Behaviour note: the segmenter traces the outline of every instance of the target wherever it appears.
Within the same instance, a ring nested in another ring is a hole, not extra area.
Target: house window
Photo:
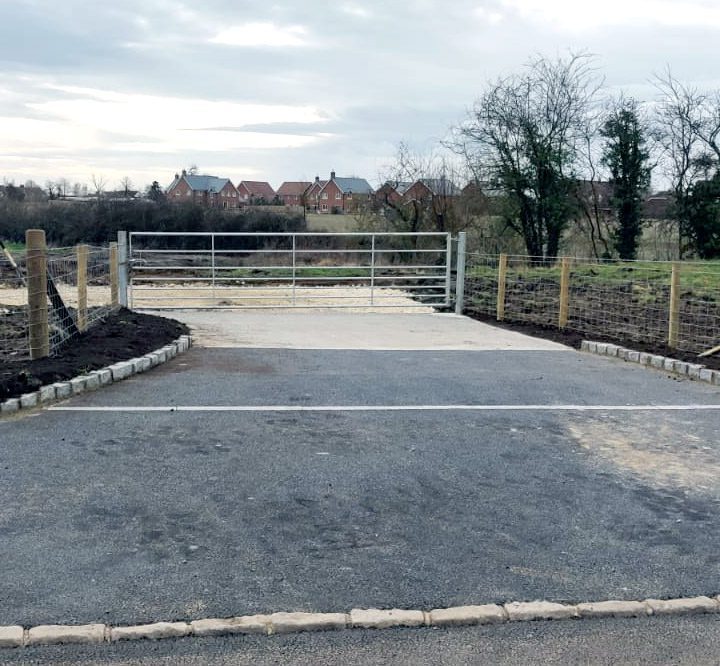
[[[326,211],[328,210],[328,208],[327,204],[321,204],[321,210]]]
[[[189,189],[186,193],[186,196],[191,196],[191,192]]]
[[[327,192],[323,192],[321,195],[321,199],[326,200],[328,199],[328,194]]]
[[[342,194],[340,192],[336,192],[335,197],[336,200],[340,200],[342,198]]]
[[[181,192],[177,190],[176,189],[175,193],[174,193],[176,197],[179,197],[181,194]]]

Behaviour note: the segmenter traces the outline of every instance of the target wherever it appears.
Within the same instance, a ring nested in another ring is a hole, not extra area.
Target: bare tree
[[[572,193],[577,179],[579,157],[587,131],[587,113],[594,105],[601,82],[598,78],[589,55],[580,54],[554,60],[538,57],[530,62],[524,72],[491,83],[476,102],[466,121],[456,128],[454,146],[467,160],[469,168],[480,178],[506,194],[511,205],[506,214],[507,224],[524,238],[528,255],[539,257],[557,256],[561,236],[573,213]]]
[[[460,193],[458,183],[461,176],[455,164],[444,154],[433,152],[426,154],[413,151],[406,142],[401,141],[398,146],[394,163],[387,168],[384,177],[385,185],[381,187],[377,195],[389,221],[395,221],[395,226],[414,232],[428,230],[444,232],[449,231],[456,231],[463,228],[463,219],[458,214],[457,200]]]
[[[107,181],[102,175],[92,174],[91,179],[92,184],[97,198],[101,198],[104,193]]]
[[[703,257],[707,243],[718,244],[720,240],[715,238],[720,230],[708,230],[708,225],[713,225],[712,214],[709,219],[707,206],[713,201],[703,201],[706,196],[714,197],[715,183],[720,172],[720,92],[707,93],[678,81],[668,68],[663,74],[655,76],[655,84],[660,93],[660,99],[657,110],[658,133],[664,150],[664,156],[675,199],[675,211],[679,224],[678,238],[681,258],[690,245]],[[715,220],[715,226],[720,226],[720,221]]]
[[[127,175],[120,180],[121,189],[125,198],[129,198],[133,185],[131,180]]]

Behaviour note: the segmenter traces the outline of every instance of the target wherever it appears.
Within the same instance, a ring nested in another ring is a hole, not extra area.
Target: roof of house
[[[277,195],[268,182],[260,181],[247,181],[245,180],[240,183],[240,186],[244,186],[252,197],[260,198],[264,198],[269,201]]]
[[[333,180],[340,190],[344,193],[372,194],[373,189],[365,179],[353,177],[346,178],[342,177],[335,177]]]
[[[387,180],[383,185],[391,188],[401,195],[402,195],[411,187],[413,183],[409,181],[399,181]]]
[[[674,201],[674,197],[672,193],[659,193],[651,195],[644,199],[642,206],[642,212],[643,218],[648,219],[657,220],[670,219],[672,216]]]
[[[418,181],[424,185],[435,195],[460,196],[461,191],[452,181],[447,178],[442,177],[440,178],[423,178]]]
[[[299,181],[287,181],[282,183],[282,184],[277,191],[277,196],[300,196],[306,192],[306,191],[312,184],[311,182]]]
[[[176,177],[168,188],[168,191],[174,188],[180,181],[184,179],[192,190],[197,191],[220,192],[230,180],[226,178],[221,178],[209,175],[194,175],[185,174]]]

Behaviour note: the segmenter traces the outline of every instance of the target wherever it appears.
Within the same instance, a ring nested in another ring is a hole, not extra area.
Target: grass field
[[[325,232],[353,232],[358,231],[358,220],[352,215],[347,214],[343,215],[308,213],[306,217],[307,227],[308,231]]]
[[[672,263],[643,261],[631,262],[604,262],[592,263],[581,260],[573,260],[571,271],[571,281],[613,285],[628,283],[663,284],[670,285],[672,270]],[[720,300],[720,261],[689,261],[680,263],[680,282],[682,290],[688,290],[698,297],[709,297]],[[525,258],[509,257],[508,275],[520,277],[526,280],[537,280],[542,279],[560,281],[561,268],[559,262],[547,266],[529,265]],[[487,277],[498,274],[496,258],[471,257],[471,262],[467,272],[468,277]],[[492,261],[480,264],[483,259],[492,259]]]

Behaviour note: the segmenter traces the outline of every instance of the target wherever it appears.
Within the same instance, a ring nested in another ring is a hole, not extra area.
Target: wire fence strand
[[[605,261],[572,257],[568,288],[568,320],[564,328],[584,335],[661,345],[669,344],[672,262],[626,261]],[[720,344],[720,262],[675,262],[679,275],[677,349],[691,353],[699,353]],[[561,258],[546,259],[523,256],[508,256],[505,280],[504,319],[548,327],[559,327],[561,281]],[[467,312],[493,316],[497,313],[500,255],[468,253],[465,291]]]

